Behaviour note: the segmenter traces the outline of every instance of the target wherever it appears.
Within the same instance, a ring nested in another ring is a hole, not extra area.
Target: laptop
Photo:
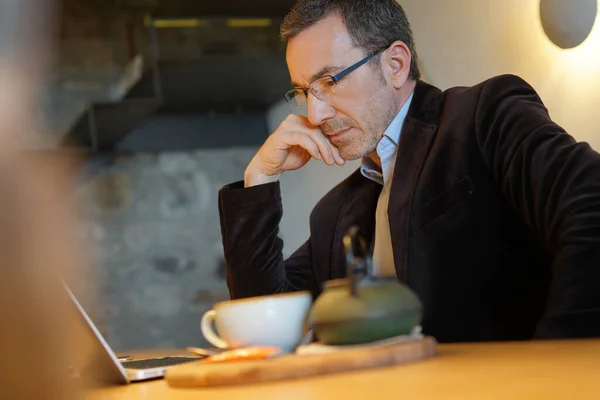
[[[82,350],[76,354],[69,367],[70,371],[74,376],[107,384],[126,384],[153,379],[163,378],[167,370],[174,365],[200,360],[205,357],[196,355],[184,356],[172,356],[148,358],[126,361],[122,361],[117,357],[67,285],[62,282],[79,315],[79,322],[75,338],[83,341],[77,348]]]

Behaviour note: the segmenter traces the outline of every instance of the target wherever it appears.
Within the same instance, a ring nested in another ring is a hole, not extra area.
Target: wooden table
[[[176,400],[197,399],[207,400],[218,399],[270,400],[321,399],[355,399],[404,398],[412,400],[427,399],[493,400],[522,399],[600,399],[600,340],[570,340],[508,343],[439,345],[439,355],[434,358],[417,364],[268,384],[218,388],[184,389],[170,388],[164,380],[91,390],[87,392],[86,400],[101,400],[172,399]]]

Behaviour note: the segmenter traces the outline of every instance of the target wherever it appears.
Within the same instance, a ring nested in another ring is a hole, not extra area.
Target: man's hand
[[[271,134],[253,158],[247,168],[244,175],[245,188],[276,181],[284,171],[295,170],[301,168],[312,158],[323,161],[328,165],[344,165],[345,161],[341,156],[338,150],[322,132],[320,128],[311,125],[305,117],[299,115],[291,114],[282,122],[275,132]]]

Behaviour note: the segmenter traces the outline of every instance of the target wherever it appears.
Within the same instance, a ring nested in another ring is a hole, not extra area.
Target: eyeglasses
[[[308,88],[295,88],[289,91],[285,95],[285,100],[295,107],[301,107],[306,101],[310,91],[317,99],[324,101],[328,100],[336,91],[336,87],[340,80],[367,62],[374,57],[388,48],[390,46],[385,46],[367,56],[361,60],[335,75],[326,75],[319,78],[310,83]]]

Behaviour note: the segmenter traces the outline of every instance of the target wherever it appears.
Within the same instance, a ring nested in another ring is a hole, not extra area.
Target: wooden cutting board
[[[167,371],[165,378],[171,387],[204,387],[248,384],[299,378],[367,369],[414,362],[432,357],[436,354],[437,342],[433,337],[425,337],[418,340],[381,346],[352,348],[325,354],[295,355],[290,355],[269,359],[254,361],[244,361],[208,364],[201,361],[189,363],[174,367]]]

